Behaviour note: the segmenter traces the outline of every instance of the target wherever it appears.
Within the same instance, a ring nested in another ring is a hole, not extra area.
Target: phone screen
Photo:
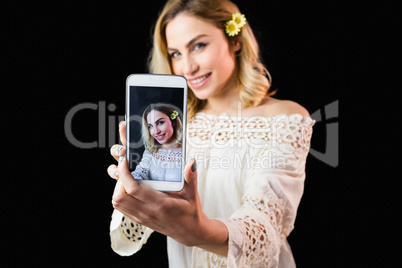
[[[181,181],[183,160],[185,147],[184,137],[185,115],[183,114],[185,102],[185,92],[184,88],[177,87],[143,86],[137,86],[129,85],[129,98],[127,119],[127,146],[129,149],[128,158],[129,168],[135,179],[174,182]]]

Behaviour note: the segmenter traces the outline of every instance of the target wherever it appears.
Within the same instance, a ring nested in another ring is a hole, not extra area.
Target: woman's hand
[[[114,165],[109,166],[108,171],[109,175],[117,180],[112,200],[113,207],[121,212],[134,221],[170,237],[183,244],[189,246],[197,246],[221,255],[227,255],[227,244],[228,232],[226,226],[221,222],[209,219],[202,210],[201,204],[197,189],[197,176],[195,160],[191,159],[187,164],[184,173],[185,181],[185,185],[182,191],[177,193],[171,193],[159,192],[144,184],[140,184],[134,179],[129,170],[127,162],[125,158],[125,147],[126,143],[125,134],[125,122],[121,122],[119,130],[121,139],[123,146],[115,145],[111,148],[111,153],[115,159],[119,161],[118,166]]]

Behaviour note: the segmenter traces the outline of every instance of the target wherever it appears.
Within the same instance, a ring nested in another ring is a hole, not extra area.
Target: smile
[[[164,139],[164,138],[166,134],[161,134],[163,135],[158,135],[154,137],[158,140],[160,140]]]
[[[193,80],[191,80],[189,81],[193,84],[197,84],[201,82],[207,78],[210,74],[208,74],[204,76]]]
[[[206,83],[208,78],[210,78],[211,73],[207,74],[201,77],[195,79],[189,80],[188,81],[190,82],[191,86],[197,88],[201,87]]]

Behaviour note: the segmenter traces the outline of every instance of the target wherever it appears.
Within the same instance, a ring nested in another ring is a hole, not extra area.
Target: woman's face
[[[153,137],[164,147],[173,142],[172,138],[174,131],[174,127],[173,129],[172,123],[168,116],[163,113],[160,112],[155,110],[152,110],[147,116],[147,120],[149,132],[152,137]]]
[[[188,81],[189,86],[198,99],[207,99],[237,88],[237,78],[235,72],[235,51],[240,50],[240,46],[237,42],[235,45],[230,45],[224,35],[223,30],[218,28],[214,25],[191,15],[180,14],[167,24],[166,33],[169,54],[171,58],[172,67],[175,74],[184,76]]]

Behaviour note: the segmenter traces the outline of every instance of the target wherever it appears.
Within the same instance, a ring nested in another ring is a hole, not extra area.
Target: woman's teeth
[[[160,140],[164,138],[165,134],[161,135],[156,136],[157,139]]]
[[[197,84],[201,82],[206,79],[209,75],[210,74],[203,76],[203,77],[192,80],[189,81],[193,84]]]

